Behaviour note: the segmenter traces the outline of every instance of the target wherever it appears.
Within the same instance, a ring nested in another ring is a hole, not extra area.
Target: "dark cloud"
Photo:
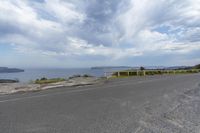
[[[16,27],[18,26],[12,23],[9,24],[8,22],[0,22],[0,35],[3,36],[9,34],[16,34],[23,33],[21,29],[18,27]]]
[[[112,36],[113,38],[113,33],[115,29],[115,18],[118,13],[119,8],[123,1],[121,0],[112,0],[114,1],[106,0],[91,0],[93,1],[89,1],[86,7],[86,19],[82,25],[81,26],[79,32],[78,30],[78,35],[82,38],[86,40],[91,43],[95,44],[99,44],[107,46],[113,45]]]

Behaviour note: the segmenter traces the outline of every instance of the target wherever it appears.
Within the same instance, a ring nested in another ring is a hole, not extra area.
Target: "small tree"
[[[140,69],[141,71],[145,70],[145,68],[141,66]]]
[[[199,69],[200,69],[200,64],[199,64],[195,66],[194,67],[194,68]]]

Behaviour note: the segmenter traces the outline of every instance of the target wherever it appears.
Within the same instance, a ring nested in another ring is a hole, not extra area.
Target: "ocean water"
[[[82,75],[87,74],[93,76],[100,77],[104,76],[105,72],[110,72],[110,73],[114,71],[120,70],[124,70],[126,68],[116,68],[100,69],[82,68],[69,68],[67,69],[25,69],[24,68],[25,72],[15,73],[0,73],[0,79],[17,79],[21,82],[29,82],[43,77],[50,78],[67,78],[74,75]]]

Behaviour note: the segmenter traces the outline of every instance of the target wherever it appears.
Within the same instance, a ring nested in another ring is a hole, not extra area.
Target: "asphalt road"
[[[81,87],[71,87],[52,89],[44,91],[38,92],[21,93],[9,95],[0,95],[0,133],[150,133],[148,132],[157,133],[172,133],[185,133],[192,132],[199,133],[200,129],[200,89],[199,85],[200,81],[200,74],[192,74],[188,75],[159,76],[118,79],[109,80],[107,83],[97,85]]]

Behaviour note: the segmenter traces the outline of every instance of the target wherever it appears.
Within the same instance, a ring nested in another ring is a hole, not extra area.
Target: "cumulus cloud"
[[[148,56],[171,54],[178,56],[184,56],[192,54],[195,51],[200,51],[200,0],[155,0],[151,1],[147,0],[89,0],[91,1],[85,0],[81,1],[77,0],[56,0],[52,1],[42,0],[2,0],[0,3],[0,44],[9,44],[17,51],[21,53],[28,54],[32,53],[46,55],[57,58],[58,57],[73,58],[77,60],[84,57],[91,58],[91,62],[93,57],[101,57],[104,59],[117,60],[134,58],[140,58]]]
[[[122,28],[124,33],[122,39],[126,41],[131,39],[130,43],[136,41],[135,45],[142,45],[147,48],[148,46],[153,48],[157,45],[161,45],[161,47],[166,44],[170,42],[179,42],[180,45],[185,42],[198,41],[199,25],[199,21],[200,17],[200,13],[199,9],[200,1],[193,1],[189,0],[179,1],[172,0],[168,1],[162,0],[163,1],[157,0],[152,1],[144,0],[136,1],[138,0],[131,0],[130,3],[130,8],[126,12],[119,15],[118,19]],[[169,27],[163,31],[159,31],[163,27]]]

